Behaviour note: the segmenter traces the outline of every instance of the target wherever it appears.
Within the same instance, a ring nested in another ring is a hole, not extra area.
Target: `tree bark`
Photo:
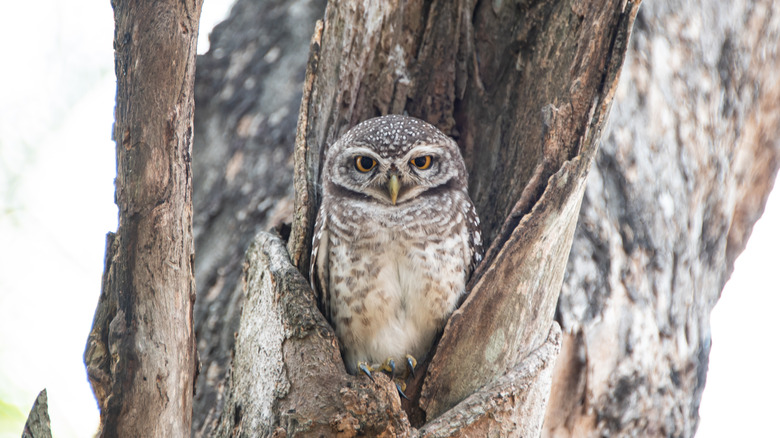
[[[606,133],[588,184],[556,317],[564,329],[562,352],[556,366],[553,389],[545,425],[545,436],[694,436],[698,422],[698,410],[706,376],[710,344],[709,315],[765,203],[780,163],[780,117],[776,108],[780,99],[780,12],[776,2],[759,0],[734,2],[646,2],[641,8],[611,118],[611,129]]]
[[[244,297],[241,279],[244,256],[256,233],[291,223],[293,204],[293,150],[297,117],[310,40],[315,22],[324,12],[325,0],[291,2],[284,0],[263,1],[241,0],[234,5],[227,21],[217,26],[210,35],[211,51],[197,60],[195,96],[195,138],[193,162],[195,215],[194,220],[198,298],[195,305],[195,326],[203,371],[198,378],[194,403],[193,434],[210,437],[222,411],[226,376],[232,354]]]
[[[119,229],[108,236],[103,286],[85,353],[88,376],[101,409],[100,436],[185,436],[191,432],[192,395],[197,363],[193,326],[194,281],[192,225],[191,168],[194,69],[201,0],[177,1],[117,1],[112,2],[116,23],[114,40],[117,82],[116,119],[114,129],[117,157],[116,202],[119,208]]]
[[[51,438],[51,424],[48,412],[48,401],[46,389],[44,389],[38,395],[30,411],[22,433],[22,438]]]
[[[590,176],[555,317],[564,328],[562,352],[555,373],[544,429],[547,435],[588,435],[693,436],[709,350],[709,313],[764,204],[778,168],[778,100],[777,8],[768,1],[715,3],[647,3],[641,8],[617,98]],[[323,1],[284,2],[239,0],[228,21],[213,32],[211,51],[199,60],[195,170],[206,177],[195,180],[198,295],[196,310],[199,346],[205,371],[198,384],[195,434],[210,436],[229,397],[225,378],[243,299],[240,277],[242,256],[256,232],[292,219],[293,128],[297,115],[310,34],[324,7]],[[552,115],[567,110],[563,99],[543,102],[528,117],[535,125],[517,133],[539,151],[493,154],[466,149],[468,129],[461,128],[463,101],[457,92],[455,128],[450,131],[464,148],[471,174],[473,197],[493,238],[499,238],[502,222],[521,197],[531,211],[542,193],[523,188],[534,176],[545,183],[554,171],[536,172],[543,145],[541,108],[552,102]],[[380,46],[375,57],[386,60],[387,68],[362,82],[384,84],[376,96],[350,94],[348,108],[368,108],[374,115],[420,104],[429,96],[445,109],[449,90],[422,93],[426,98],[400,98],[414,83],[393,77],[399,58]],[[522,94],[547,86],[548,94],[581,86],[573,81],[563,88],[547,85],[554,63],[545,55],[559,50],[553,43],[565,33],[562,28],[552,38],[531,30],[528,37],[554,45],[546,51],[520,49],[511,37],[481,40],[476,66],[520,60],[517,56],[491,56],[493,45],[508,44],[532,60],[515,65],[531,67]],[[518,179],[512,196],[490,186],[492,175],[475,169],[517,160],[518,156],[534,163],[507,174]],[[514,390],[492,399],[486,391],[463,399],[462,412],[520,398]],[[418,431],[444,437],[463,427],[457,418],[446,413]],[[528,29],[545,5],[518,4],[526,16],[512,19],[519,29]],[[279,240],[263,235],[253,250],[285,257]],[[507,100],[525,107],[527,98],[497,91],[484,100],[500,109]],[[485,214],[495,193],[511,199],[502,211]],[[530,356],[554,358],[555,336]],[[302,332],[321,336],[316,322],[307,330],[283,332],[300,346]],[[472,136],[474,143],[501,144],[507,136]],[[348,393],[356,410],[363,388],[360,381]],[[306,373],[319,367],[308,357],[296,360]],[[356,118],[330,124],[345,129],[365,114],[353,109]],[[474,83],[455,81],[454,89],[473,93]],[[346,410],[339,425],[362,425]],[[454,58],[469,71],[475,64],[459,54]],[[506,2],[480,2],[483,13]],[[447,64],[435,64],[434,74],[449,75]],[[434,64],[452,48],[427,56]],[[340,385],[344,376],[324,373]],[[480,124],[496,126],[497,115]],[[407,74],[419,64],[406,62]],[[258,354],[246,348],[250,361]],[[262,272],[255,263],[248,272]],[[269,257],[247,256],[256,262]]]

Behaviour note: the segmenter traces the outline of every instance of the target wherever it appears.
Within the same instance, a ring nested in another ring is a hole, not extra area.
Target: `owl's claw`
[[[373,367],[369,366],[366,362],[358,362],[357,366],[358,370],[362,372],[369,377],[371,381],[375,383],[374,377],[373,377],[371,372]]]
[[[415,368],[417,364],[417,363],[416,359],[412,356],[407,354],[406,358],[407,371],[409,375],[411,375],[414,379],[415,375]]]
[[[404,391],[406,388],[405,380],[410,376],[414,377],[417,363],[416,359],[410,355],[406,355],[406,369],[404,373],[396,377],[396,368],[394,358],[388,358],[380,365],[370,365],[366,362],[361,361],[357,363],[357,369],[370,378],[372,382],[376,383],[374,378],[371,372],[381,371],[389,375],[395,384],[400,397],[409,400]]]
[[[393,358],[387,358],[384,363],[380,366],[379,365],[379,370],[380,370],[391,376],[391,378],[395,378],[395,363]]]
[[[405,382],[394,379],[394,382],[396,386],[398,392],[400,396],[401,397],[407,400],[409,400],[409,398],[405,395],[404,391],[406,386]]]

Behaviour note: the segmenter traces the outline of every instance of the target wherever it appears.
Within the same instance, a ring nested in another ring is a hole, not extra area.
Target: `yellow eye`
[[[431,155],[422,156],[414,158],[410,161],[414,166],[421,170],[427,170],[431,165],[433,161]]]
[[[366,173],[375,167],[377,163],[376,160],[366,156],[355,156],[355,167],[358,171],[362,173]]]

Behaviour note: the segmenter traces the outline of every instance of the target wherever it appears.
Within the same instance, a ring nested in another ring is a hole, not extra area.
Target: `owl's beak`
[[[400,188],[400,183],[397,175],[394,172],[390,177],[387,183],[387,188],[393,205],[395,205]]]

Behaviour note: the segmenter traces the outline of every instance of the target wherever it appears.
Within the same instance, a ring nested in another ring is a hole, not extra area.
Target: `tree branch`
[[[114,137],[117,153],[116,201],[119,208],[119,227],[117,233],[108,235],[103,286],[85,353],[88,375],[101,409],[100,436],[187,436],[191,431],[192,395],[197,363],[193,326],[194,281],[193,268],[191,162],[194,72],[198,24],[202,0],[172,1],[112,1],[116,23],[114,44],[116,57],[117,97]]]
[[[22,433],[22,438],[51,438],[51,425],[48,410],[48,402],[46,389],[43,389],[37,397],[30,411]]]
[[[461,401],[454,407],[421,428],[419,432],[421,437],[477,436],[539,436],[552,380],[552,369],[561,347],[561,333],[559,325],[554,322],[544,344],[526,357],[523,361],[493,382]],[[503,421],[495,421],[495,417],[501,417]]]

